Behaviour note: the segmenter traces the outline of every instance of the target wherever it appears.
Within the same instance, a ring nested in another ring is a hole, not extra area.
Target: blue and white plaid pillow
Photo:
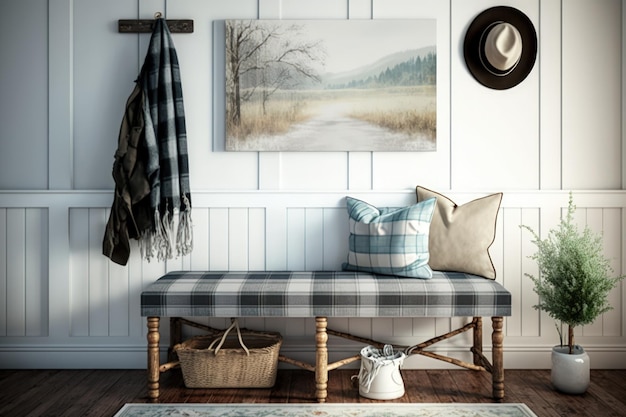
[[[429,258],[428,248],[430,224],[435,207],[436,199],[432,198],[414,205],[402,208],[383,208],[379,209],[363,201],[347,197],[347,205],[350,221],[349,251],[347,262],[342,265],[343,270],[369,272],[381,274],[423,278],[432,278],[432,271],[428,264]]]

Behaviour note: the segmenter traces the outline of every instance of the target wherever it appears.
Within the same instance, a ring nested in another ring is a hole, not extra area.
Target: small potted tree
[[[537,247],[537,252],[529,257],[537,262],[540,277],[525,273],[534,283],[534,290],[539,296],[539,303],[534,308],[546,312],[554,319],[567,326],[567,346],[563,345],[562,331],[559,331],[561,345],[553,347],[551,376],[552,382],[557,390],[570,394],[583,394],[589,386],[590,373],[589,357],[582,347],[574,343],[574,327],[592,323],[600,315],[611,309],[608,300],[609,293],[624,276],[612,277],[613,272],[608,259],[604,256],[601,236],[595,234],[586,226],[581,234],[572,220],[576,208],[570,191],[567,215],[561,219],[558,228],[550,230],[548,236],[542,240],[530,226],[521,225],[533,235],[533,242]]]

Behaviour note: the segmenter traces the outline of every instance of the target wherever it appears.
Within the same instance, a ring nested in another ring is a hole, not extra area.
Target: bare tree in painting
[[[319,82],[320,78],[314,65],[322,63],[324,53],[319,41],[303,40],[301,34],[302,27],[298,25],[285,26],[264,24],[259,21],[226,21],[227,106],[227,122],[237,127],[241,122],[241,104],[249,99],[260,89],[263,108],[272,95],[278,90],[292,88],[307,79]]]

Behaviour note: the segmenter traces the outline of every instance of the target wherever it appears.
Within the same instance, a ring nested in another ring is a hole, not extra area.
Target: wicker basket
[[[210,336],[197,336],[173,347],[178,356],[182,370],[185,386],[189,388],[266,388],[271,387],[275,384],[279,352],[282,341],[280,333],[251,331],[246,329],[240,330],[236,319],[231,325],[220,337]],[[236,335],[229,332],[234,328],[238,331]]]

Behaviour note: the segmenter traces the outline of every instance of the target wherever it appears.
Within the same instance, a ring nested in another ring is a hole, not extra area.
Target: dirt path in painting
[[[384,151],[393,150],[397,151],[410,150],[422,151],[427,150],[434,150],[434,143],[425,137],[421,138],[411,137],[405,134],[397,133],[348,116],[347,114],[350,109],[349,103],[336,102],[320,108],[316,114],[307,121],[294,126],[286,134],[267,137],[256,138],[254,147],[258,149],[293,151]]]

